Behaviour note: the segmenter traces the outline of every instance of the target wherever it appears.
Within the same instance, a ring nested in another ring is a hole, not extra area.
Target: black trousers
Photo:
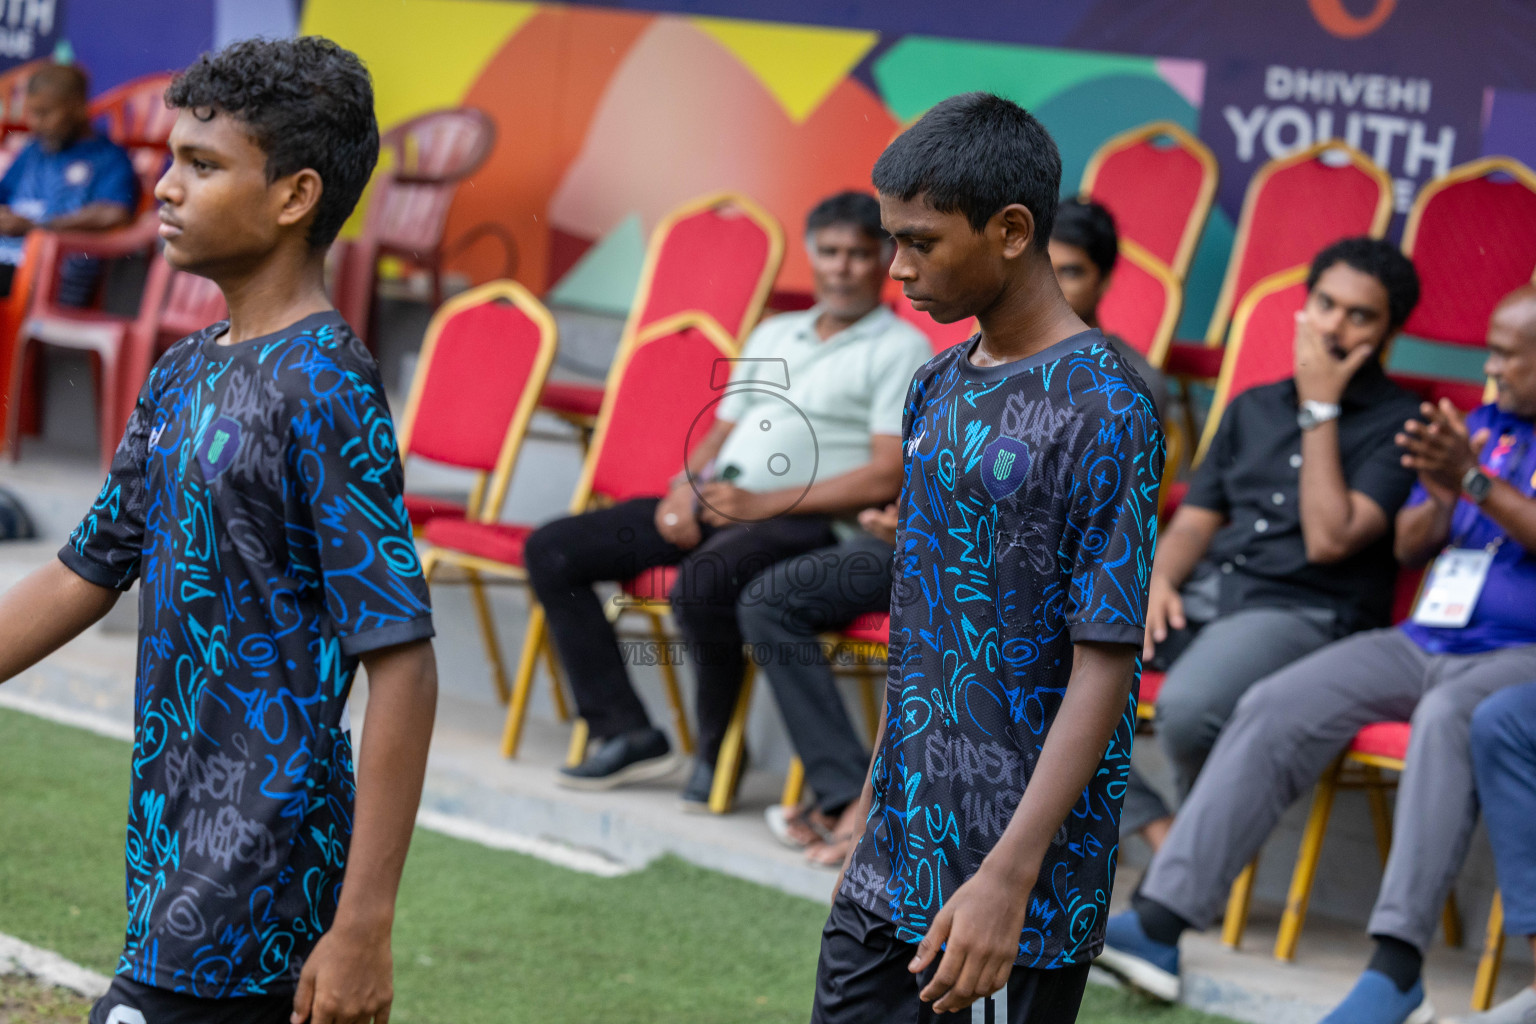
[[[679,572],[669,594],[673,616],[682,634],[695,675],[699,756],[712,765],[738,697],[745,667],[736,610],[737,598],[749,581],[778,561],[833,542],[829,520],[818,516],[787,516],[762,522],[703,529],[703,542],[687,552],[662,539],[653,522],[659,499],[645,498],[555,521],[535,531],[526,542],[525,562],[533,590],[544,608],[555,647],[569,679],[580,712],[594,738],[601,739],[650,726],[650,719],[631,683],[619,643],[592,588],[596,582],[625,580],[675,564]]]
[[[1087,982],[1090,964],[1052,970],[1015,967],[1004,991],[954,1014],[934,1014],[931,1004],[920,1001],[919,993],[932,979],[941,960],[937,958],[925,971],[913,976],[907,968],[917,946],[897,940],[893,925],[841,894],[836,897],[823,932],[811,1024],[1029,1024],[1070,1024],[1075,1021]]]
[[[92,1006],[87,1024],[288,1024],[293,1008],[293,994],[219,999],[203,998],[144,985],[121,975],[114,977],[107,993]]]

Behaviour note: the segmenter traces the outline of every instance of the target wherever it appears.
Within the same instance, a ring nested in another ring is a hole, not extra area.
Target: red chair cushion
[[[1405,760],[1411,735],[1411,725],[1406,722],[1383,722],[1366,726],[1357,733],[1348,748],[1348,752],[1401,760]]]
[[[888,612],[873,612],[860,615],[840,632],[845,637],[859,642],[884,644],[888,644],[890,629],[890,618]]]
[[[1176,512],[1189,488],[1189,483],[1185,481],[1177,481],[1167,487],[1162,513],[1163,518],[1168,519]]]
[[[406,492],[403,497],[407,512],[413,526],[418,529],[438,518],[448,516],[462,519],[465,514],[465,505],[445,498]]]
[[[1150,669],[1145,669],[1142,673],[1139,686],[1139,706],[1149,708],[1155,706],[1165,679],[1165,673]]]
[[[656,567],[622,583],[621,587],[624,593],[633,598],[644,601],[667,602],[678,571],[675,566]]]
[[[460,519],[441,517],[428,522],[424,531],[424,538],[432,545],[515,567],[523,566],[524,549],[528,537],[533,531],[533,527],[520,524],[486,524]]]
[[[1169,348],[1163,369],[1171,375],[1204,379],[1215,379],[1219,374],[1224,353],[1223,347],[1209,347],[1201,343],[1176,340]]]
[[[605,390],[599,386],[560,382],[548,382],[540,395],[539,405],[548,410],[569,415],[595,418],[599,413]]]

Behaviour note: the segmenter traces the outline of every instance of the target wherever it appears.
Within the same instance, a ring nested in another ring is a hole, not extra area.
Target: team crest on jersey
[[[88,161],[80,160],[69,164],[64,170],[64,179],[68,185],[77,187],[86,184],[91,178],[92,167]]]
[[[1017,491],[1022,484],[1030,466],[1030,456],[1028,445],[1013,437],[1003,436],[995,439],[984,450],[981,465],[982,478],[986,489],[994,501],[1000,501]]]
[[[239,422],[229,417],[219,417],[208,429],[198,450],[198,460],[203,468],[205,479],[212,480],[224,472],[234,460],[238,452],[241,438],[241,428]]]

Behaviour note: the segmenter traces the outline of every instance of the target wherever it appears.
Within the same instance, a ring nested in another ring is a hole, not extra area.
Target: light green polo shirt
[[[926,336],[882,304],[851,326],[823,341],[813,328],[821,308],[777,315],[763,322],[750,335],[739,360],[734,364],[728,389],[717,409],[718,418],[735,424],[714,462],[717,477],[729,466],[737,467],[736,486],[758,492],[806,485],[846,473],[869,462],[872,434],[900,437],[904,403],[914,371],[934,355]]]

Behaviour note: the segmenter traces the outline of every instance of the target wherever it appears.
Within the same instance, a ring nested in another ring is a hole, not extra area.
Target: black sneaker
[[[687,784],[680,795],[684,811],[692,813],[707,813],[715,775],[713,766],[700,759],[696,759]]]
[[[556,781],[561,787],[588,790],[604,790],[631,783],[659,778],[671,772],[676,765],[666,736],[657,729],[650,728],[622,734],[603,740],[577,766],[560,768]]]

